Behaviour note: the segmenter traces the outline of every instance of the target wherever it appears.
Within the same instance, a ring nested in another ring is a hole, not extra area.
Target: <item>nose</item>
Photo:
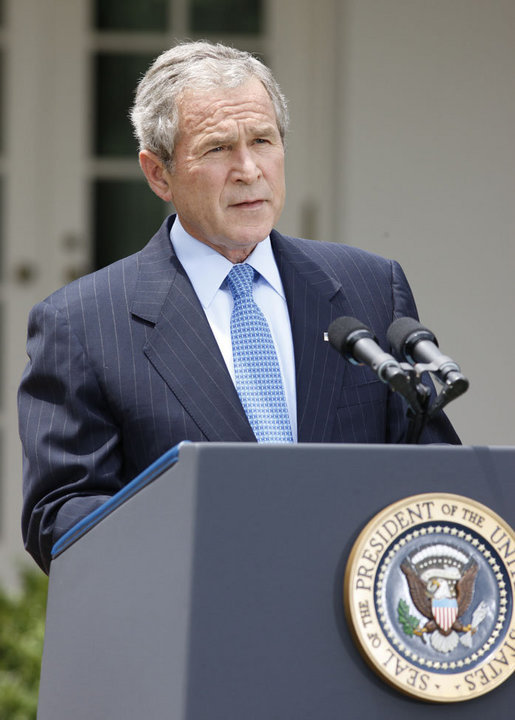
[[[233,160],[234,163],[232,173],[233,180],[237,182],[241,182],[249,185],[259,179],[261,172],[260,168],[250,148],[246,147],[242,147],[234,151]]]

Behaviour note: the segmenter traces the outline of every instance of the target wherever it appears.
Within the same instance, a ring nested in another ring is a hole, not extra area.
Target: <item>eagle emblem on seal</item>
[[[464,625],[461,619],[472,603],[478,566],[474,560],[461,550],[448,543],[434,543],[413,551],[401,565],[401,569],[406,577],[412,602],[420,614],[427,619],[425,623],[409,614],[409,606],[403,599],[398,604],[398,619],[406,634],[421,637],[425,643],[427,636],[434,650],[441,653],[448,653],[455,649],[460,641],[466,646],[472,647],[472,637],[488,611],[486,603],[480,602],[473,614],[471,623]]]

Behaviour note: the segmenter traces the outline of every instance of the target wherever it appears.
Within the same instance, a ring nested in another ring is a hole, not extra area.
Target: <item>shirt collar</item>
[[[181,264],[185,270],[203,307],[208,308],[233,265],[228,259],[209,246],[193,237],[186,232],[177,216],[170,231],[170,238],[175,252]],[[280,276],[273,253],[269,236],[260,242],[246,260],[261,275],[259,282],[266,281],[283,299],[285,297]]]

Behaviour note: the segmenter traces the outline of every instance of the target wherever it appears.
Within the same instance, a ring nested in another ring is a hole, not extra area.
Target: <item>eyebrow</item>
[[[257,137],[267,137],[274,136],[275,134],[279,135],[279,131],[277,127],[270,123],[261,125],[251,126],[250,129],[251,134]]]
[[[238,135],[230,132],[225,134],[223,133],[215,134],[206,138],[200,143],[199,147],[201,151],[205,150],[207,148],[229,145],[237,141]],[[275,135],[279,136],[279,131],[271,122],[270,124],[256,125],[248,128],[250,135],[255,138],[263,137],[265,138],[274,137]]]

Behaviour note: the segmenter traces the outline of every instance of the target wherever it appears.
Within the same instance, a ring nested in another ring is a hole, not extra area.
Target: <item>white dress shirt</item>
[[[170,232],[171,241],[177,257],[185,270],[200,301],[233,381],[235,381],[230,325],[233,302],[232,294],[224,281],[234,264],[214,249],[191,236],[185,231],[177,216]],[[263,313],[269,325],[279,361],[289,414],[293,440],[297,441],[296,395],[294,351],[288,309],[280,276],[271,247],[270,237],[259,243],[246,260],[259,274],[254,285],[254,300]]]

